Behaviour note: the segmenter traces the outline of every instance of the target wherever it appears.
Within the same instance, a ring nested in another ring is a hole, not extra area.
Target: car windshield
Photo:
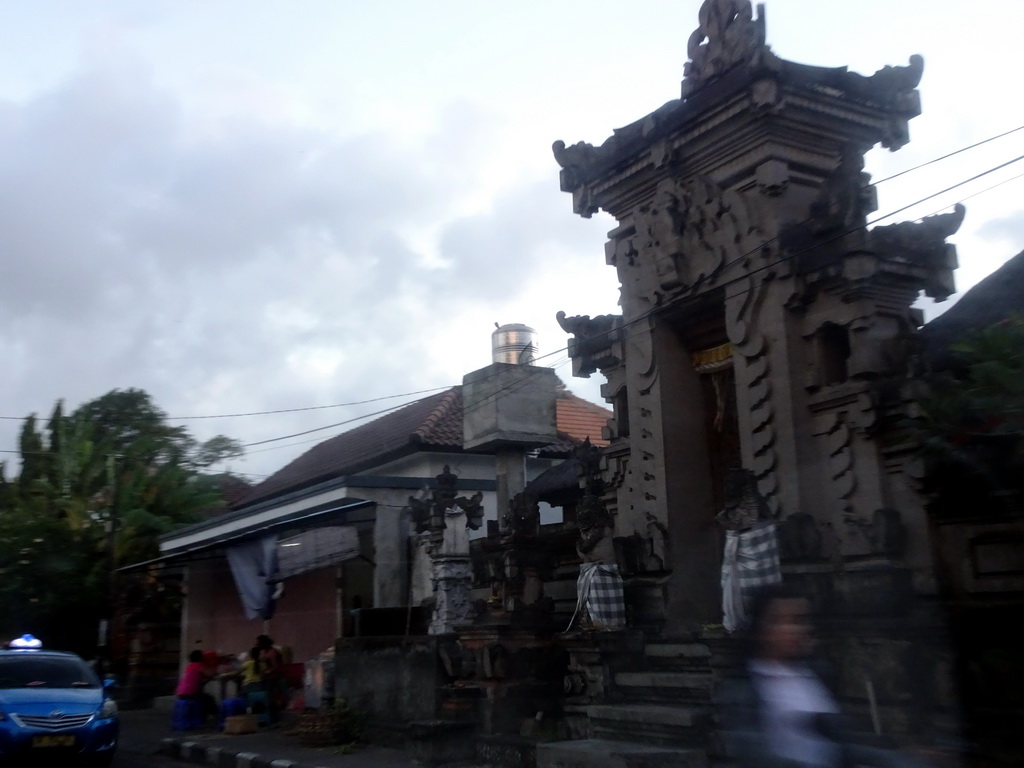
[[[43,687],[44,688],[96,688],[100,686],[98,679],[84,662],[77,658],[46,657],[25,653],[0,658],[0,689]]]

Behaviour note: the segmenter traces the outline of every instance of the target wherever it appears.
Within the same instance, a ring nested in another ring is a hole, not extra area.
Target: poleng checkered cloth
[[[746,618],[746,602],[757,587],[782,581],[774,522],[764,521],[742,531],[727,531],[721,577],[723,596],[724,627],[731,633],[742,626]]]
[[[623,592],[623,583],[615,563],[582,563],[577,583],[578,600],[576,610],[566,631],[569,630],[584,610],[589,614],[590,622],[595,629],[617,629],[625,626],[625,606]]]

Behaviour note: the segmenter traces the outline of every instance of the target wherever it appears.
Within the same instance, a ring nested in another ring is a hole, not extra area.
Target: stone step
[[[622,704],[618,705],[590,705],[587,709],[591,732],[595,738],[616,739],[668,746],[690,746],[703,745],[711,728],[711,717],[709,708],[697,706],[679,706],[648,704]]]
[[[704,643],[650,643],[645,646],[645,659],[649,667],[656,669],[699,668],[708,668],[711,657],[711,650]]]
[[[537,745],[536,760],[537,768],[707,768],[708,762],[704,749],[684,749],[602,739],[586,739],[574,741],[553,742]]]
[[[649,671],[647,672],[619,672],[613,677],[620,697],[632,702],[665,701],[709,701],[714,679],[710,672],[671,672]]]

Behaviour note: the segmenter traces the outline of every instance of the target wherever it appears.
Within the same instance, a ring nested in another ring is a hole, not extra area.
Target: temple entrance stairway
[[[705,768],[716,756],[712,696],[715,683],[736,660],[736,643],[721,631],[707,631],[670,639],[647,640],[640,632],[627,631],[616,633],[585,633],[564,639],[571,655],[566,685],[568,697],[564,712],[574,740],[537,744],[536,768]]]

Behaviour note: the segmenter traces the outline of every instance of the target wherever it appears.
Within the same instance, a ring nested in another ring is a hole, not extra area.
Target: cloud
[[[117,387],[141,387],[170,415],[253,411],[355,400],[458,382],[464,372],[485,365],[492,320],[525,321],[522,305],[536,299],[547,269],[563,270],[575,259],[601,271],[601,232],[573,216],[554,173],[490,193],[486,162],[501,133],[495,116],[468,102],[453,103],[418,141],[377,132],[354,134],[281,117],[224,109],[216,126],[158,83],[138,56],[126,51],[94,62],[56,87],[25,102],[0,104],[0,247],[5,271],[0,282],[0,354],[10,365],[1,386],[7,416],[48,411],[58,397],[72,406]],[[366,408],[244,420],[188,423],[201,438],[219,431],[249,441],[299,431],[376,409]],[[254,471],[271,471],[289,455],[286,450],[248,463]],[[16,422],[2,422],[0,440],[13,447]],[[540,315],[553,317],[556,307],[545,305]]]
[[[1024,247],[1024,210],[1019,210],[1005,216],[989,220],[979,227],[977,231],[978,236],[986,240],[997,242],[1001,244],[1007,244],[1012,248],[1019,248]]]

